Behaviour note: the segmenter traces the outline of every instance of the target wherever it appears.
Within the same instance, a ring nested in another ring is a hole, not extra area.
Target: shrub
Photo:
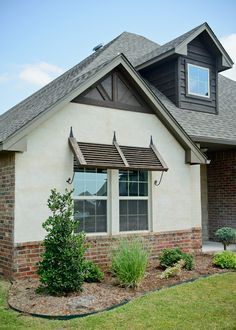
[[[118,280],[120,285],[127,287],[137,287],[138,285],[144,277],[148,261],[148,252],[143,246],[142,241],[135,239],[130,241],[126,240],[121,240],[117,249],[113,251],[112,256],[112,261],[111,272]]]
[[[225,251],[218,253],[214,256],[213,260],[213,264],[222,268],[232,269],[236,269],[236,253],[229,251]]]
[[[163,272],[162,273],[160,277],[162,279],[168,279],[170,277],[179,276],[181,273],[182,269],[185,265],[185,261],[182,259],[180,259],[173,267],[169,267]]]
[[[72,191],[66,190],[64,194],[61,194],[54,189],[53,189],[48,200],[48,206],[53,214],[43,223],[43,227],[47,232],[44,242],[45,251],[42,256],[42,261],[39,262],[38,274],[39,274],[41,285],[39,289],[46,289],[49,293],[54,295],[58,294],[62,294],[75,291],[80,291],[84,280],[83,268],[85,248],[85,236],[82,232],[75,236],[74,229],[79,224],[73,220],[73,208]]]
[[[193,268],[194,264],[194,260],[192,255],[183,252],[178,248],[166,248],[164,249],[163,249],[159,258],[160,262],[160,266],[165,269],[166,268],[174,266],[178,261],[182,259],[185,261],[185,265],[184,268],[188,270],[194,269]]]
[[[228,227],[221,227],[223,228],[218,229],[215,234],[216,238],[224,245],[224,250],[228,249],[226,248],[229,244],[234,243],[234,242],[236,238],[236,230],[232,228]]]
[[[84,281],[87,282],[100,282],[103,280],[104,276],[104,274],[96,264],[89,260],[85,260],[84,263]]]

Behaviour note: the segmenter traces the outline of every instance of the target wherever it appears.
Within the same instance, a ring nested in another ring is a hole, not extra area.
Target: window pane
[[[119,182],[119,195],[122,196],[128,196],[128,182]]]
[[[129,171],[124,171],[120,170],[119,173],[119,181],[128,181],[128,175]]]
[[[82,168],[75,172],[74,179],[74,195],[77,196],[107,196],[107,172],[106,170],[86,169]]]
[[[124,215],[120,216],[120,231],[128,231],[128,225],[127,216],[122,216]]]
[[[197,66],[190,64],[188,64],[188,93],[206,97],[209,96],[209,70],[206,68]]]
[[[105,200],[82,200],[84,201],[75,200],[74,203],[74,216],[75,220],[79,220],[79,224],[77,232],[78,231],[84,231],[89,233],[96,232],[106,232],[107,230],[107,201]]]
[[[127,208],[128,215],[137,215],[138,213],[138,201],[136,200],[131,200],[127,201],[128,205],[128,210]]]
[[[129,216],[128,219],[128,230],[130,231],[134,231],[139,230],[138,225],[138,220],[137,216]]]
[[[148,219],[147,215],[145,216],[139,216],[139,230],[148,230]]]
[[[148,183],[139,183],[139,196],[148,196]]]
[[[87,217],[84,222],[84,231],[88,233],[96,232],[95,231],[95,216],[91,217]]]
[[[133,182],[133,181],[137,182],[138,180],[139,171],[129,171],[129,182]]]
[[[120,200],[120,231],[131,231],[144,230],[148,230],[148,201],[146,200]]]
[[[129,182],[129,196],[138,196],[138,182]]]
[[[127,203],[129,201],[125,200],[121,200],[123,201],[120,201],[119,210],[120,208],[120,215],[127,215],[128,210],[127,212],[127,206],[128,208]]]
[[[148,204],[147,200],[139,200],[138,203],[138,214],[141,215],[147,215],[148,213]]]
[[[148,172],[146,171],[139,171],[139,182],[147,182],[148,180]]]
[[[107,224],[106,215],[104,216],[96,216],[96,232],[106,232],[107,230]]]
[[[106,216],[107,211],[106,207],[107,203],[106,200],[99,200],[97,201],[96,202],[96,214],[100,216],[103,215],[101,216]]]

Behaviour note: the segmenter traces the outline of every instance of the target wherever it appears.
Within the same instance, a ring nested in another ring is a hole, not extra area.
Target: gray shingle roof
[[[103,67],[119,53],[123,52],[128,57],[130,62],[134,62],[137,58],[159,46],[159,45],[141,36],[131,33],[125,32],[97,51],[53,81],[12,108],[0,116],[0,143],[48,109],[61,100],[72,91],[80,86],[85,81]]]
[[[205,23],[202,24],[193,29],[174,39],[159,47],[158,47],[150,52],[145,54],[145,55],[137,59],[135,63],[135,66],[137,66],[149,61],[150,60],[168,52],[171,50],[172,50],[179,45],[196,31],[201,27],[205,25]]]
[[[153,86],[149,84],[150,87],[157,97],[175,118],[184,129],[196,142],[198,138],[202,137],[206,138],[227,140],[236,143],[236,82],[219,74],[219,114],[217,115],[207,113],[181,109],[175,106],[169,99]]]
[[[119,53],[124,53],[131,63],[135,65],[142,63],[152,56],[156,56],[160,53],[166,51],[180,43],[201,26],[198,27],[160,47],[159,45],[141,36],[126,32],[123,33],[99,50],[32,95],[0,116],[0,142],[6,139],[54,105],[60,102],[64,97],[77,88],[90,77],[100,70]],[[199,136],[236,141],[236,82],[219,75],[219,115],[215,115],[179,109],[157,89],[151,86],[152,90],[163,104],[190,136],[198,137]]]

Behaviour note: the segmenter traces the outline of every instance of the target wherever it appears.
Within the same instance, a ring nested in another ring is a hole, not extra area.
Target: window
[[[90,169],[81,168],[75,169],[74,182],[74,218],[79,221],[78,231],[84,231],[88,233],[92,233],[107,232],[107,171],[102,169]]]
[[[120,231],[131,231],[148,230],[148,171],[129,171],[119,171],[119,207]]]
[[[116,227],[117,232],[142,231],[149,229],[148,220],[148,171],[128,170],[130,171],[115,170],[109,171],[101,169],[91,169],[75,167],[74,181],[74,216],[75,220],[79,220],[77,231],[84,231],[87,233],[113,233]],[[110,219],[111,223],[109,225],[107,216],[111,211],[111,207],[114,207],[116,214]],[[112,198],[108,198],[108,187]],[[114,180],[109,181],[112,176]],[[109,201],[113,201],[110,206]],[[116,224],[111,222],[116,220]]]
[[[188,63],[188,94],[196,95],[197,96],[209,98],[210,97],[209,78],[209,69],[207,68],[191,64]]]

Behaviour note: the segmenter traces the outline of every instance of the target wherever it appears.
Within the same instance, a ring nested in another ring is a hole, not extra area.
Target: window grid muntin
[[[210,99],[210,69],[205,67],[200,66],[189,63],[187,63],[187,91],[189,95],[193,95]],[[193,68],[201,69],[203,71],[207,72],[207,82],[202,81],[198,79],[197,80],[190,77],[191,66]],[[194,82],[195,80],[197,84],[202,83],[206,84],[207,86],[207,91],[208,95],[206,95],[202,93],[198,93],[190,90],[191,84],[191,82]]]
[[[120,197],[127,196],[131,197],[136,196],[134,197],[148,196],[148,172],[146,171],[129,170],[127,171],[119,171],[119,195]],[[127,194],[124,193],[120,194],[120,192],[122,185],[124,188],[124,185],[127,185]],[[132,193],[131,189],[135,187],[136,184],[137,186],[137,194],[130,194]],[[143,185],[143,188],[144,194],[140,194],[140,189]],[[145,174],[143,175],[147,178],[146,179],[142,179],[141,174]],[[125,176],[121,180],[121,175]],[[132,179],[135,178],[135,175],[137,175],[137,179]]]

